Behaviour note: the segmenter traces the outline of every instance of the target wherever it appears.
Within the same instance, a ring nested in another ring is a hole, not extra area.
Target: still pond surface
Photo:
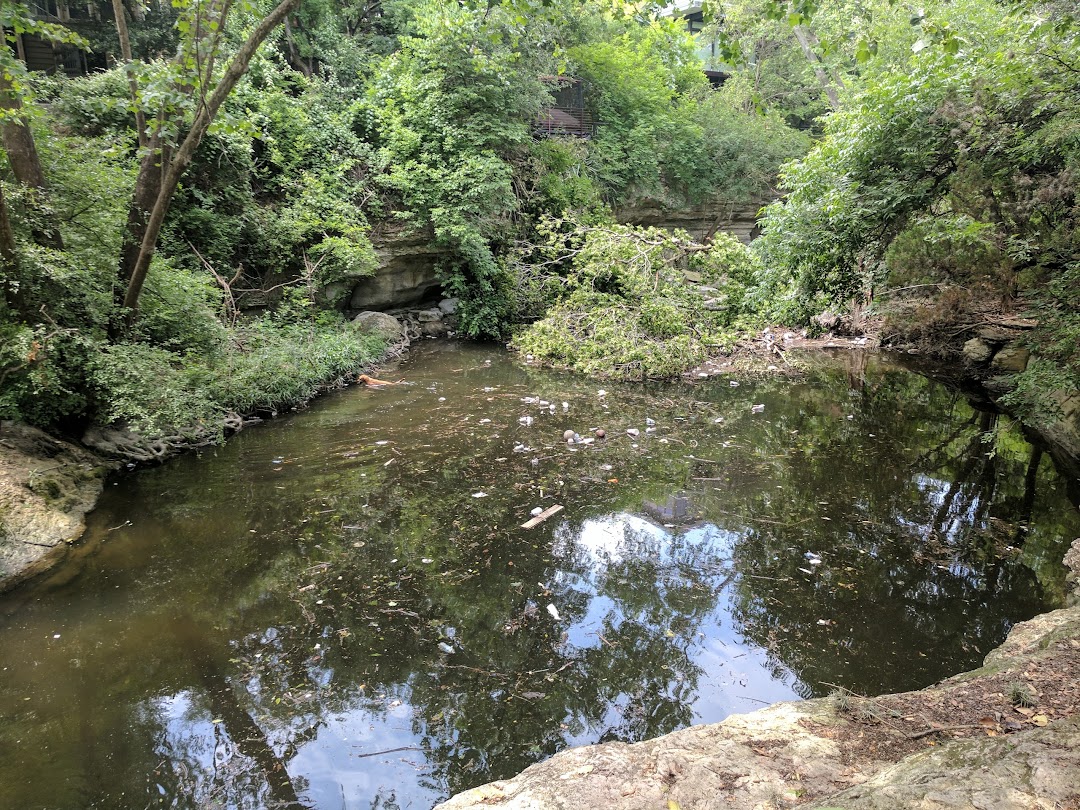
[[[1052,462],[1005,419],[974,411],[958,393],[878,359],[846,355],[797,379],[622,387],[520,367],[495,348],[430,343],[384,373],[408,382],[385,390],[350,388],[315,403],[310,409],[243,432],[225,446],[137,473],[108,488],[77,557],[49,578],[0,602],[0,806],[13,808],[282,807],[422,809],[453,793],[515,772],[568,746],[607,740],[635,741],[781,700],[828,694],[836,684],[865,694],[916,688],[978,664],[1014,623],[1058,604],[1063,590],[1062,554],[1080,524]],[[534,508],[565,507],[535,528],[521,528]],[[592,439],[596,427],[608,438],[567,445],[564,430]]]

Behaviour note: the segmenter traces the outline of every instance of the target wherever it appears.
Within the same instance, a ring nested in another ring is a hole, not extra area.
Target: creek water
[[[568,746],[611,740],[635,741],[783,700],[825,695],[839,686],[868,694],[917,688],[980,663],[1013,624],[1059,604],[1064,590],[1061,556],[1080,524],[1051,460],[1006,418],[975,411],[960,394],[878,358],[856,355],[821,361],[799,378],[621,386],[521,367],[496,348],[433,342],[379,375],[407,380],[394,388],[342,390],[299,412],[242,432],[224,446],[134,473],[108,487],[74,556],[49,577],[6,597],[0,623],[0,806],[14,808],[425,808],[457,791],[514,773]],[[564,509],[533,528],[521,528],[536,507]],[[592,439],[598,427],[608,438],[567,445],[564,430]]]

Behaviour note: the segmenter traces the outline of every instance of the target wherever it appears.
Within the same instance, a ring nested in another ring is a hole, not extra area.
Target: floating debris
[[[482,491],[478,491],[480,492],[473,493],[471,497],[478,499],[488,497],[487,493]]]
[[[627,435],[635,438],[639,436],[640,431],[635,428],[630,428],[626,430]]]
[[[519,417],[518,422],[523,425],[527,427],[531,426],[534,421],[534,417],[528,415]]]
[[[543,512],[543,508],[538,506],[532,509],[530,513],[531,517],[535,517],[539,515]]]
[[[576,434],[573,430],[568,429],[564,432],[563,437],[564,441],[569,441],[567,442],[573,441]]]
[[[556,504],[536,515],[521,526],[524,529],[530,529],[557,513],[562,510],[564,506]]]
[[[438,647],[442,652],[448,654],[453,654],[454,650],[453,646],[445,642],[439,642]]]
[[[561,621],[561,618],[558,609],[552,603],[548,603],[546,610],[556,622]]]
[[[756,404],[751,407],[751,412],[756,414],[764,412],[765,408],[765,404]]]

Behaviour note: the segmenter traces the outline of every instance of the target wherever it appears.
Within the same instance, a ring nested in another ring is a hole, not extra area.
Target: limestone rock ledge
[[[0,424],[0,591],[6,590],[50,567],[66,554],[68,545],[78,539],[84,530],[84,516],[95,504],[102,490],[104,478],[111,466],[96,455],[75,445],[54,438],[33,427],[6,421]]]
[[[836,699],[821,698],[802,702],[778,704],[752,713],[730,717],[722,723],[692,727],[637,744],[612,743],[571,749],[526,769],[519,776],[466,791],[437,806],[437,810],[496,807],[502,810],[580,810],[584,808],[682,810],[767,810],[798,806],[852,810],[979,808],[983,810],[1080,809],[1080,715],[1059,711],[1044,728],[1028,723],[1022,730],[991,736],[978,727],[953,740],[949,730],[923,737],[882,725],[870,726],[855,712],[839,710]],[[986,666],[919,691],[881,698],[910,709],[924,702],[940,707],[966,699],[980,687],[1005,713],[1012,707],[1002,685],[1028,676],[1035,668],[1074,678],[1080,661],[1080,606],[1051,612],[1016,626],[1005,643],[988,656]],[[1075,711],[1080,701],[1068,699],[1065,705]],[[1073,698],[1080,697],[1080,686],[1073,680]]]

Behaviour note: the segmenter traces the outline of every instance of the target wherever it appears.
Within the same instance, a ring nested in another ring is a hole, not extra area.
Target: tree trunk
[[[123,0],[112,0],[112,4],[122,57],[125,63],[125,70],[128,80],[130,92],[135,112],[137,134],[140,148],[144,148],[148,145],[145,117],[140,105],[138,84],[135,76],[131,69],[131,64],[133,60]]]
[[[22,314],[20,287],[16,280],[18,272],[18,258],[9,216],[2,187],[0,187],[0,268],[3,272],[4,301],[9,309]]]
[[[0,120],[0,136],[16,181],[29,190],[34,217],[33,238],[40,246],[57,249],[63,249],[62,239],[58,230],[45,224],[46,214],[42,199],[49,189],[28,123],[20,114],[22,107],[20,99],[13,91],[10,80],[0,70],[0,109],[7,112]]]
[[[830,76],[821,58],[813,48],[812,40],[816,42],[816,38],[805,26],[795,25],[792,30],[806,58],[810,62],[815,75],[826,96],[833,111],[840,109],[840,101],[837,86],[843,89],[843,82],[837,77]]]
[[[284,0],[256,26],[230,63],[210,97],[198,107],[191,127],[178,150],[166,161],[163,153],[160,170],[153,160],[144,159],[136,184],[136,197],[131,205],[134,210],[139,203],[139,194],[142,189],[145,199],[154,180],[148,175],[162,171],[159,189],[146,221],[137,252],[133,250],[134,260],[129,263],[129,253],[125,250],[122,261],[120,278],[127,285],[122,306],[128,310],[127,319],[129,325],[136,317],[139,297],[152,259],[164,220],[181,177],[188,166],[219,108],[248,68],[251,59],[258,48],[275,27],[299,4],[300,0]],[[141,221],[141,208],[132,212]],[[130,232],[126,236],[133,244],[135,234]],[[129,224],[134,218],[129,213]]]

